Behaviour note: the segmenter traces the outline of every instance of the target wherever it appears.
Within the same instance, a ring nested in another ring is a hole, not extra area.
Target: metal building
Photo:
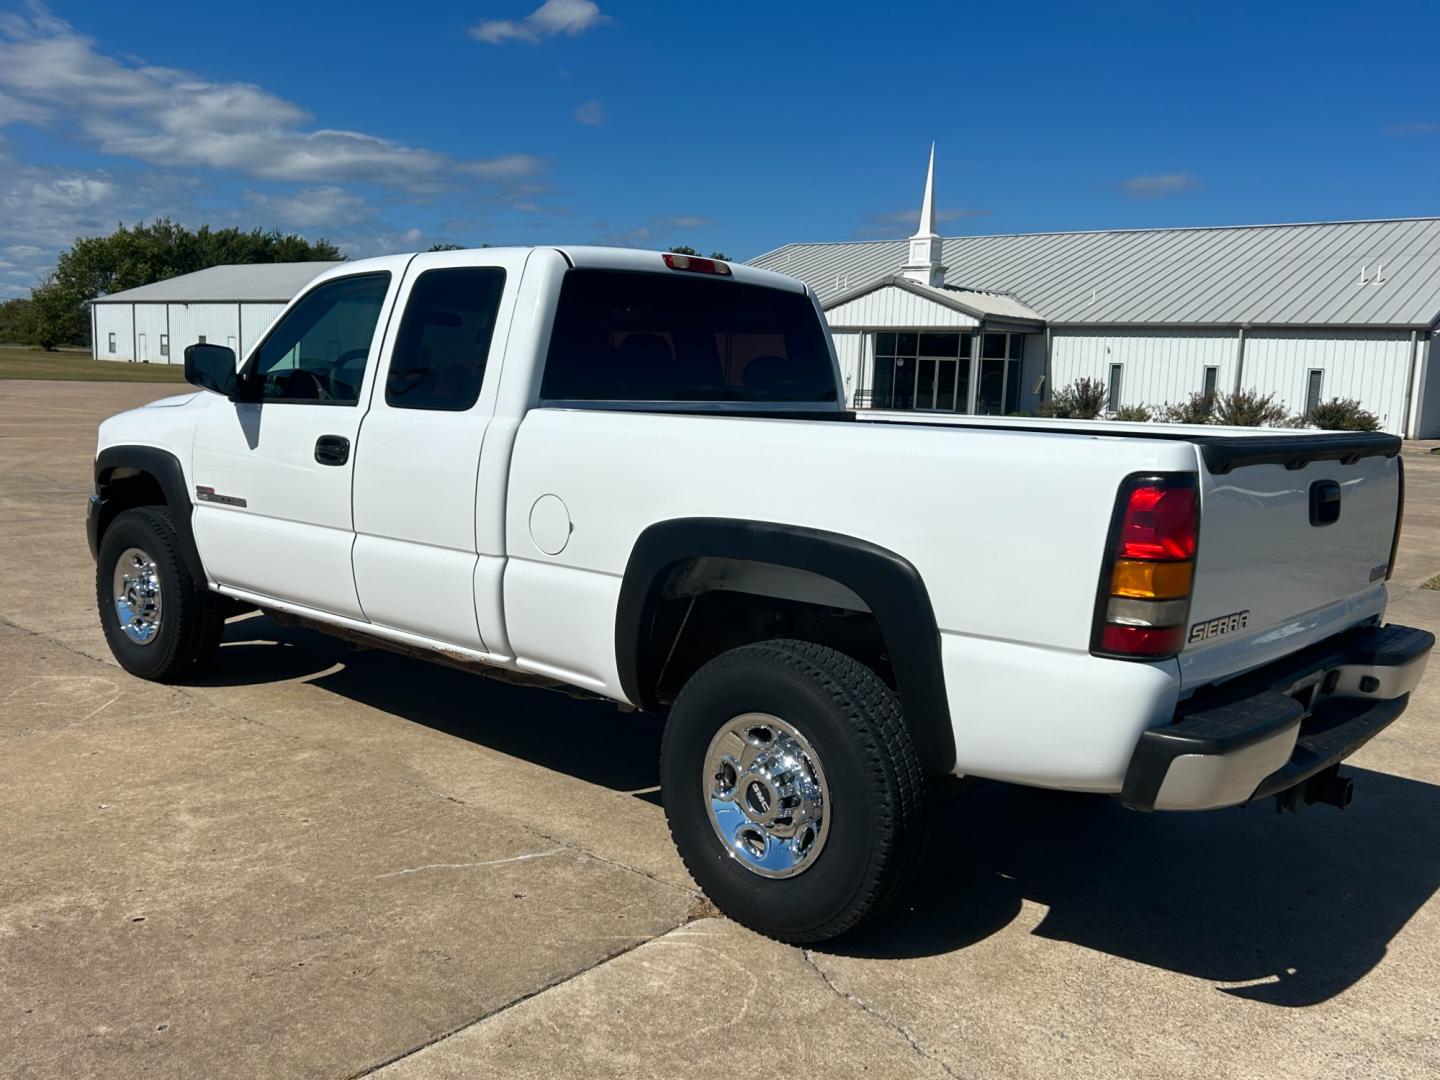
[[[184,348],[199,341],[227,345],[241,357],[256,342],[287,303],[314,277],[333,266],[334,262],[301,262],[218,266],[99,298],[91,302],[92,353],[96,359],[182,364]]]
[[[1253,389],[1274,394],[1294,414],[1323,399],[1354,398],[1379,417],[1385,430],[1413,437],[1440,437],[1440,361],[1432,344],[1440,317],[1440,218],[1209,228],[1186,228],[940,238],[934,231],[934,156],[932,149],[918,231],[910,240],[789,244],[754,259],[751,264],[798,277],[815,289],[830,322],[854,406],[999,414],[1033,410],[1051,391],[1084,376],[1104,380],[1111,405],[1179,403],[1195,392]]]

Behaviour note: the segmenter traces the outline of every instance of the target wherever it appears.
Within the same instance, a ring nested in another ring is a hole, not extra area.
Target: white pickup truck
[[[186,377],[202,390],[120,414],[102,424],[88,522],[103,629],[120,665],[142,678],[184,681],[215,659],[225,616],[249,607],[353,640],[504,678],[668,714],[661,760],[663,802],[680,855],[709,898],[737,920],[788,942],[814,942],[850,929],[896,893],[915,852],[926,777],[956,774],[1116,796],[1137,811],[1204,809],[1278,796],[1283,809],[1351,798],[1337,764],[1403,712],[1434,644],[1432,634],[1382,622],[1403,507],[1400,441],[1390,436],[961,418],[946,424],[863,420],[844,408],[834,352],[816,300],[800,282],[745,266],[634,250],[535,247],[405,255],[344,264],[321,275],[287,307],[246,359],[208,343],[186,349]]]

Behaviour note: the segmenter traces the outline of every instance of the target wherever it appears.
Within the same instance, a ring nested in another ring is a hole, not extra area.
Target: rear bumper
[[[1433,633],[1394,625],[1356,628],[1219,687],[1184,704],[1173,725],[1143,732],[1125,775],[1121,797],[1123,804],[1138,810],[1201,810],[1240,804],[1290,789],[1342,761],[1402,714],[1436,643]]]

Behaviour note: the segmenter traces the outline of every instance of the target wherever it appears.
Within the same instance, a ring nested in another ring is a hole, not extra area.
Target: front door
[[[363,619],[349,558],[354,537],[351,496],[355,442],[374,380],[381,316],[392,304],[408,257],[396,257],[391,267],[365,273],[329,275],[292,303],[251,355],[241,372],[249,402],[210,401],[197,426],[193,464],[196,540],[207,571],[219,584],[326,612]]]

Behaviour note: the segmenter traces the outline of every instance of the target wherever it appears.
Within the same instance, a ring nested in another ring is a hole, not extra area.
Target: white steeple
[[[934,182],[935,147],[932,143],[923,200],[917,232],[909,240],[909,259],[900,272],[905,278],[932,286],[943,285],[946,267],[941,264],[942,252],[942,240],[935,231]]]

